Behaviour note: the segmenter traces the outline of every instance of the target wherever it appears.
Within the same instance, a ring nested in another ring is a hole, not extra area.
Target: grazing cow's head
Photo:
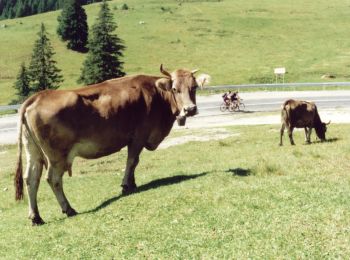
[[[331,124],[330,123],[330,121],[327,123],[323,123],[323,122],[317,127],[315,127],[315,130],[317,135],[320,139],[321,141],[325,141],[326,139],[325,134],[327,130],[327,125]]]
[[[177,108],[179,112],[178,117],[178,124],[183,125],[185,121],[185,118],[189,116],[193,116],[198,113],[196,103],[196,90],[198,86],[196,79],[194,75],[198,70],[189,71],[189,70],[180,69],[170,73],[163,69],[162,64],[160,68],[161,73],[165,75],[169,83],[167,89],[173,93]],[[183,123],[179,123],[182,121]]]

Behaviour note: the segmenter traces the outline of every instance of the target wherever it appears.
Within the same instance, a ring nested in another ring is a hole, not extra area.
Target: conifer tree
[[[68,41],[67,46],[70,49],[81,52],[85,52],[88,39],[88,31],[87,16],[84,9],[82,7],[81,0],[65,0],[63,8],[61,14],[58,18],[59,26],[58,24],[57,32],[60,37],[63,41]]]
[[[40,31],[38,34],[39,38],[35,42],[32,56],[31,61],[29,67],[29,73],[32,84],[33,91],[36,92],[47,89],[56,89],[60,86],[58,85],[63,81],[63,77],[59,74],[61,70],[57,68],[56,63],[53,59],[54,52],[49,39],[47,36],[46,30],[44,25],[42,22]]]
[[[22,63],[18,74],[17,77],[17,79],[14,85],[14,87],[17,91],[18,100],[19,102],[23,102],[29,95],[31,93],[30,84],[30,80],[27,69],[25,65],[25,63]]]
[[[122,68],[123,62],[119,59],[123,56],[122,52],[125,48],[121,40],[117,35],[113,33],[117,27],[117,25],[113,20],[113,16],[106,1],[103,1],[98,16],[96,23],[92,26],[92,35],[88,45],[89,51],[85,61],[84,62],[81,76],[78,82],[81,82],[85,84],[92,84],[101,82],[113,78],[124,76],[123,67]]]

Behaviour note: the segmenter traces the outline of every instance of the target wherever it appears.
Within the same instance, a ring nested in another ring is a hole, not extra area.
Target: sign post
[[[280,78],[282,75],[283,82],[284,84],[284,76],[286,72],[286,69],[283,67],[279,68],[275,68],[274,71],[276,82],[277,84],[277,80],[279,76]]]

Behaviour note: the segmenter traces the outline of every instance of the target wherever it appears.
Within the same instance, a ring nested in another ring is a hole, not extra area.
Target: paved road
[[[279,113],[280,106],[286,99],[291,98],[314,101],[318,106],[321,116],[324,121],[332,120],[332,122],[338,123],[350,122],[350,91],[294,91],[292,92],[261,92],[241,93],[240,95],[244,102],[246,107],[244,112],[220,112],[219,107],[222,101],[221,95],[201,96],[197,98],[199,113],[196,117],[190,118],[187,121],[186,127],[193,128],[197,128],[224,125],[255,124],[277,124],[280,122]],[[0,144],[11,144],[16,143],[17,121],[17,114],[10,116],[0,117]],[[267,114],[261,112],[267,112]]]
[[[326,122],[330,120],[334,123],[350,123],[350,91],[294,91],[290,92],[261,92],[239,93],[245,104],[245,110],[242,112],[220,112],[219,107],[222,102],[221,95],[214,95],[206,97],[202,97],[198,98],[199,114],[195,117],[187,119],[186,127],[193,128],[199,128],[211,126],[230,125],[246,125],[269,124],[280,124],[280,108],[284,101],[290,98],[304,100],[314,101],[317,105],[322,119]]]

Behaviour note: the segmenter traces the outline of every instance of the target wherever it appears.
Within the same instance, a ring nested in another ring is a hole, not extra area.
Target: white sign
[[[276,68],[274,69],[274,73],[277,74],[282,75],[280,74],[285,74],[286,70],[283,66],[282,68]]]

